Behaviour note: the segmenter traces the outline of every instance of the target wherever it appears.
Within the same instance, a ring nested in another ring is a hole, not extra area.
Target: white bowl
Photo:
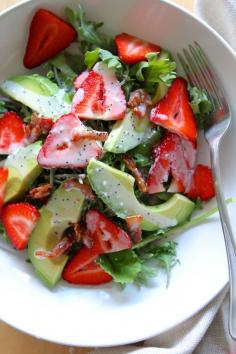
[[[43,286],[35,276],[31,265],[25,262],[26,254],[0,250],[0,281],[1,287],[0,318],[15,327],[30,334],[48,340],[70,345],[91,346],[109,346],[138,341],[161,333],[187,319],[208,303],[227,284],[228,274],[224,243],[218,216],[215,216],[202,225],[175,237],[178,243],[178,254],[181,264],[173,270],[169,288],[165,288],[165,278],[161,276],[147,287],[140,289],[128,285],[123,291],[113,284],[97,287],[74,287],[62,282],[52,291]],[[222,167],[224,191],[226,196],[236,197],[236,166],[235,162],[236,144],[236,124],[235,120],[236,110],[235,92],[236,74],[236,63],[234,53],[224,41],[209,27],[182,9],[159,0],[81,0],[89,18],[94,20],[105,21],[104,32],[112,35],[122,32],[127,32],[157,43],[168,49],[174,54],[182,48],[196,40],[201,44],[209,56],[221,79],[232,109],[233,121],[232,127],[224,140],[222,151]],[[2,14],[0,18],[0,48],[1,62],[0,81],[5,80],[8,76],[25,72],[22,63],[29,23],[36,9],[43,6],[61,15],[65,6],[76,6],[76,0],[36,0],[23,3]],[[236,228],[236,207],[230,206],[234,231]],[[206,155],[205,147],[201,147],[200,158]]]

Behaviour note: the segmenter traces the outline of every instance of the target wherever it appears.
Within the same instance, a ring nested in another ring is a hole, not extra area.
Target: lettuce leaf
[[[193,110],[195,116],[198,129],[204,129],[208,127],[211,123],[211,117],[212,105],[207,96],[206,92],[196,87],[191,87],[189,84],[188,90],[189,88],[190,99],[190,103]]]
[[[119,57],[111,53],[110,51],[99,48],[97,48],[92,51],[87,51],[85,54],[85,58],[84,60],[86,65],[88,69],[90,69],[94,66],[96,62],[100,60],[107,64],[108,68],[110,68],[114,70],[119,76],[121,76],[123,71],[123,66],[120,61]]]
[[[84,54],[87,50],[91,50],[95,47],[100,47],[106,49],[114,50],[114,40],[107,36],[99,32],[98,30],[104,23],[97,23],[92,21],[88,21],[86,18],[85,13],[80,5],[78,5],[78,10],[74,10],[70,8],[66,8],[66,16],[67,20],[74,28],[78,34],[78,40],[80,44],[80,49]]]
[[[157,86],[160,82],[165,84],[166,86],[170,86],[172,82],[176,77],[176,64],[173,60],[169,52],[163,50],[159,54],[158,52],[150,53],[146,55],[147,61],[142,61],[132,66],[130,71],[130,75],[136,78],[139,82],[143,83],[143,86],[152,94],[154,93]]]
[[[130,250],[125,250],[123,251],[117,252],[100,256],[96,262],[100,264],[103,269],[112,276],[115,282],[122,284],[126,284],[134,282],[138,274],[141,270],[141,262],[139,258],[134,251]]]

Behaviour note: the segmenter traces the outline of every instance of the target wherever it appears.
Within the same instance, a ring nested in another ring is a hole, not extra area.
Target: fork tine
[[[201,74],[201,77],[203,81],[203,87],[207,88],[207,86],[214,95],[213,97],[215,102],[217,103],[219,107],[222,105],[219,97],[218,94],[219,89],[218,89],[216,84],[214,80],[213,73],[211,74],[209,70],[209,66],[210,64],[205,61],[203,57],[204,53],[202,49],[199,47],[195,47],[195,48],[191,45],[189,45],[189,49],[197,64],[199,70]],[[195,44],[196,46],[196,41]]]
[[[187,63],[183,57],[179,52],[177,55],[180,62],[184,70],[187,77],[188,82],[193,86],[196,85],[198,86],[197,81],[194,74]]]
[[[184,59],[180,53],[178,56],[178,57],[182,57],[180,62],[183,67],[186,74],[188,80],[188,76],[186,72],[186,67],[191,68],[191,71],[192,75],[194,78],[193,80],[189,81],[192,86],[197,86],[198,88],[203,90],[204,89],[214,109],[216,109],[215,101],[214,101],[213,97],[209,94],[207,90],[205,90],[206,84],[204,78],[202,77],[202,73],[200,72],[197,64],[194,59],[194,57],[192,57],[186,49],[183,49],[183,51],[186,61]],[[183,61],[185,64],[185,66],[183,66]],[[187,64],[186,62],[187,60]]]

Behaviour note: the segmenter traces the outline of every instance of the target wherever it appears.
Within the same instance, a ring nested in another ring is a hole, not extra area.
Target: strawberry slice
[[[74,86],[75,90],[78,90],[81,86],[82,84],[88,76],[89,75],[89,71],[85,70],[87,71],[82,72],[74,81]]]
[[[28,42],[24,59],[24,63],[25,67],[30,69],[36,67],[46,61],[53,57],[66,48],[75,40],[77,34],[73,27],[51,12],[47,10],[43,9],[39,9],[35,14],[33,18],[30,26]]]
[[[63,116],[55,122],[45,142],[38,155],[38,162],[42,167],[47,169],[60,167],[63,168],[71,168],[84,167],[88,165],[90,159],[99,157],[102,153],[102,147],[96,141],[87,138],[73,139],[75,133],[86,131],[85,127],[82,123],[79,118],[72,114],[68,114]]]
[[[17,148],[23,145],[24,143],[25,137],[25,133],[24,124],[20,117],[14,112],[6,112],[0,119],[0,154],[9,154]]]
[[[128,249],[132,247],[132,242],[128,234],[122,229],[110,220],[104,215],[100,212],[92,209],[87,212],[86,217],[86,222],[87,230],[91,239],[92,239],[93,245],[92,249],[94,247],[99,250],[100,253],[106,253],[117,252],[123,250]]]
[[[63,279],[71,283],[82,284],[80,281],[84,279],[84,284],[100,284],[102,275],[108,281],[113,279],[98,267],[95,261],[99,255],[106,253],[116,252],[127,249],[132,248],[132,242],[128,234],[122,229],[97,210],[91,209],[86,213],[86,226],[87,236],[89,240],[90,247],[83,246],[67,264],[64,269],[63,274]],[[92,276],[93,280],[90,280]],[[85,282],[89,280],[89,283]]]
[[[5,207],[2,212],[2,222],[6,232],[9,238],[16,249],[21,250],[26,248],[31,234],[40,216],[38,209],[34,206],[26,202],[19,202],[21,203],[10,204]]]
[[[146,54],[153,52],[160,52],[161,50],[160,46],[145,41],[134,36],[130,35],[126,33],[121,33],[115,37],[115,41],[120,59],[125,63],[128,64],[133,64],[143,60],[146,60]]]
[[[187,89],[187,83],[185,79],[178,77],[173,82],[165,97],[158,102],[156,106],[152,109],[150,119],[154,124],[160,125],[170,131],[177,134],[186,139],[191,141],[196,142],[197,136],[197,132],[194,115],[191,107],[189,103],[189,97]]]
[[[2,208],[4,201],[6,190],[8,175],[8,169],[4,168],[0,168],[0,213],[1,215]]]
[[[182,139],[177,135],[169,132],[164,138],[159,145],[154,148],[154,154],[155,160],[149,172],[147,180],[147,189],[150,194],[164,191],[165,189],[163,184],[168,181],[170,174],[172,177],[172,182],[167,192],[184,192],[188,190],[190,186],[196,162],[196,145],[189,141]]]
[[[80,285],[98,285],[103,284],[109,282],[113,280],[112,276],[107,273],[102,269],[100,265],[95,263],[96,262],[91,262],[91,263],[87,265],[79,271],[70,273],[67,268],[67,265],[63,272],[62,276],[64,280],[70,283]]]
[[[90,71],[88,75],[84,73],[80,75],[77,79],[76,87],[79,87],[72,101],[72,112],[82,119],[120,120],[124,118],[126,107],[126,100],[120,84],[112,70],[108,68],[106,64],[99,62],[94,67],[92,71]]]
[[[189,198],[194,199],[199,198],[204,201],[206,201],[214,197],[215,195],[214,181],[213,179],[212,170],[207,166],[199,164],[196,168],[193,177],[191,186],[189,191],[186,193]]]

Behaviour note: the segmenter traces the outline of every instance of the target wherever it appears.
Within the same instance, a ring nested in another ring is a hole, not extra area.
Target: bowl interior
[[[141,290],[129,285],[122,291],[118,286],[111,284],[95,288],[70,286],[62,282],[52,291],[44,287],[36,278],[30,265],[26,262],[27,254],[0,250],[0,275],[1,289],[0,318],[12,325],[35,336],[65,344],[87,346],[108,346],[134,342],[161,333],[188,318],[211,300],[225,285],[228,279],[227,264],[222,233],[218,218],[214,216],[202,225],[174,237],[178,244],[178,254],[181,264],[174,269],[168,290],[166,287],[166,280],[163,274]],[[146,2],[142,0],[80,0],[88,16],[92,20],[104,21],[103,31],[111,35],[121,32],[127,32],[158,44],[170,50],[174,55],[184,47],[196,40],[200,43],[209,56],[221,79],[232,109],[232,117],[235,117],[236,109],[235,97],[236,65],[234,54],[216,34],[200,22],[182,10],[160,0],[150,0]],[[21,64],[27,38],[28,27],[33,14],[38,7],[45,7],[63,16],[65,6],[76,6],[77,1],[67,0],[37,0],[27,2],[0,16],[0,33],[5,34],[0,37],[1,66],[0,82],[9,76],[26,72]],[[236,147],[236,122],[234,118],[232,126],[223,143],[221,165],[223,186],[226,197],[236,197],[236,164],[232,163]],[[202,139],[199,145],[199,160],[207,160],[208,150]],[[231,215],[236,215],[236,209],[234,205],[229,207]],[[236,218],[232,220],[234,230],[236,230]],[[205,206],[209,208],[214,205],[214,201]]]

